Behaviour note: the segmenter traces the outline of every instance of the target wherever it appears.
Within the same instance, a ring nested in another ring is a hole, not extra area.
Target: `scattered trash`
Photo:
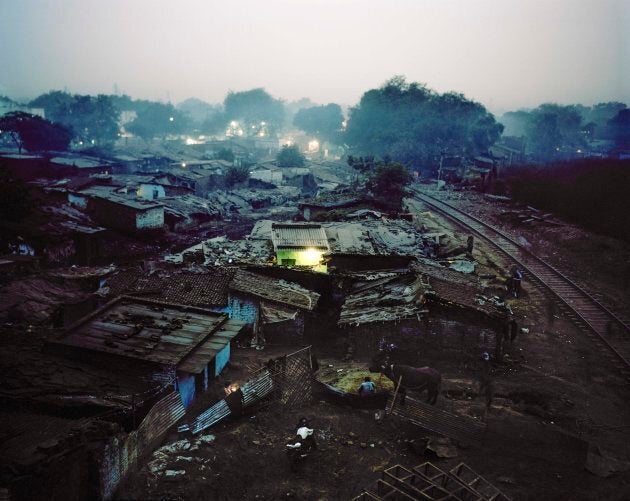
[[[469,274],[475,272],[475,263],[471,261],[465,260],[456,260],[449,263],[449,268],[459,272]]]
[[[175,480],[179,478],[179,477],[183,477],[186,473],[186,471],[184,470],[166,470],[164,473],[165,478],[171,480]]]
[[[216,436],[211,434],[207,435],[202,435],[197,439],[197,443],[202,444],[209,444],[215,441],[216,440]]]
[[[179,452],[186,451],[190,449],[192,445],[188,439],[184,440],[178,441],[161,447],[154,452],[154,456],[158,453],[164,453],[171,454]]]

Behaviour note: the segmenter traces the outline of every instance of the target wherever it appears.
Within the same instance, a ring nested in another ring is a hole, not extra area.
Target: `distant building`
[[[89,157],[67,156],[50,158],[50,162],[53,168],[60,172],[69,173],[74,173],[82,175],[99,174],[110,174],[113,169],[113,165],[109,162],[100,159]]]
[[[96,222],[106,227],[129,233],[162,230],[164,225],[164,206],[158,203],[140,199],[128,198],[122,195],[114,193],[111,189],[96,186],[77,192],[68,192],[68,201],[73,205],[87,210]]]
[[[224,186],[225,172],[232,165],[228,162],[213,160],[211,161],[184,161],[171,164],[171,170],[163,177],[172,185],[187,188],[193,192],[197,196],[204,197],[212,190]],[[158,181],[163,180],[160,177]]]
[[[252,168],[249,173],[251,179],[256,179],[268,183],[276,185],[282,184],[283,178],[283,174],[282,169],[274,166],[264,165],[259,165]]]
[[[322,258],[330,249],[324,228],[317,224],[274,223],[271,227],[271,236],[277,263],[286,266],[307,266],[317,271],[326,272],[327,268]]]

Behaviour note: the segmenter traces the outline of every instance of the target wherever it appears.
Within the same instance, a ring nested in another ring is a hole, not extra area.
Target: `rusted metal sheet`
[[[143,445],[147,446],[159,438],[175,423],[185,415],[185,409],[180,394],[177,392],[173,391],[156,403],[143,420],[138,429],[138,433],[143,439]]]
[[[68,333],[55,343],[168,365],[176,365],[192,352],[212,334],[220,329],[227,320],[227,316],[208,310],[123,296],[109,303],[103,308],[79,321],[68,329]]]
[[[241,388],[243,395],[243,406],[246,407],[254,404],[272,393],[273,389],[273,382],[269,371],[264,370],[251,380],[244,384]],[[215,404],[197,417],[191,427],[192,434],[196,434],[212,426],[231,414],[230,410],[225,400],[221,400]]]
[[[255,377],[242,386],[244,406],[249,406],[271,394],[274,388],[273,382],[271,374],[268,370],[264,370]]]
[[[466,443],[477,443],[482,440],[487,426],[482,422],[475,420],[471,418],[450,413],[437,408],[435,406],[423,403],[408,396],[405,401],[405,405],[400,405],[400,401],[396,401],[392,408],[392,414],[396,415],[413,423],[428,431],[459,440]],[[392,407],[391,397],[388,403],[388,408]]]
[[[192,433],[196,434],[215,424],[229,415],[230,415],[230,410],[225,400],[221,400],[205,411],[196,418],[191,428]]]

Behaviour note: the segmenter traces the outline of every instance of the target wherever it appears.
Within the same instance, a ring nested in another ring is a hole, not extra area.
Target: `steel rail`
[[[448,203],[412,188],[415,198],[433,208],[458,224],[470,229],[497,248],[518,264],[533,278],[557,297],[570,311],[569,316],[578,327],[582,327],[579,321],[598,337],[623,365],[626,370],[630,370],[630,361],[613,346],[607,338],[609,326],[611,321],[622,327],[625,332],[630,332],[630,326],[617,315],[568,277],[547,262],[532,253],[500,230],[477,218],[460,210]]]

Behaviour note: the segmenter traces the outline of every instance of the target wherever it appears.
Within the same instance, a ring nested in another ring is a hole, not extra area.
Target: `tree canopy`
[[[262,88],[257,88],[251,90],[239,92],[229,92],[224,101],[225,116],[227,120],[239,122],[247,136],[251,134],[253,129],[255,134],[262,126],[271,133],[275,132],[281,128],[283,124],[285,113],[284,105],[282,101],[274,98]]]
[[[60,124],[56,124],[40,117],[23,112],[10,112],[0,118],[0,134],[7,134],[18,148],[19,152],[24,148],[30,151],[62,151],[68,149],[72,136],[71,131],[66,127]]]
[[[625,108],[618,111],[618,112],[613,118],[608,121],[608,124],[611,129],[613,138],[617,147],[624,148],[630,148],[630,109]]]
[[[222,148],[215,154],[215,158],[220,160],[224,160],[230,162],[234,162],[235,158],[235,156],[233,150],[228,148]]]
[[[178,110],[171,104],[166,104],[155,102],[151,102],[137,113],[137,117],[126,127],[128,131],[146,140],[149,140],[156,136],[165,136],[169,134],[179,134],[185,131],[188,126],[188,119],[182,112]]]
[[[343,118],[341,107],[337,104],[331,104],[300,109],[296,114],[293,121],[294,125],[307,133],[317,137],[322,140],[333,142],[339,142],[340,136],[340,130],[342,126]]]
[[[242,167],[232,166],[227,169],[225,176],[225,181],[226,187],[230,188],[238,184],[246,181],[249,177],[249,169],[246,167]]]
[[[304,166],[305,162],[305,157],[300,151],[297,145],[284,145],[277,155],[276,160],[279,167],[299,167]]]
[[[400,210],[405,193],[405,187],[410,183],[412,178],[406,167],[398,163],[389,163],[382,161],[376,163],[366,184],[366,186],[383,205],[393,210]]]
[[[51,91],[38,97],[29,103],[29,107],[44,108],[46,117],[51,121],[62,124],[71,129],[75,139],[86,144],[100,144],[112,142],[117,139],[119,130],[118,124],[120,112],[114,105],[110,97],[105,95],[90,96],[86,95],[73,95],[59,91]]]
[[[580,105],[560,105],[552,103],[545,103],[532,110],[520,110],[506,113],[501,117],[501,121],[505,126],[505,136],[510,137],[524,137],[527,153],[537,160],[546,161],[554,161],[564,158],[567,153],[574,153],[586,147],[589,141],[596,139],[603,139],[615,141],[618,145],[619,129],[614,121],[618,114],[628,109],[625,104],[617,102],[598,103],[591,107]]]
[[[416,164],[434,160],[443,153],[476,155],[484,152],[500,137],[503,127],[482,105],[468,99],[464,95],[452,92],[439,94],[418,83],[407,83],[403,77],[394,77],[385,83],[382,87],[365,92],[357,106],[351,109],[345,136],[346,142],[357,153],[372,154],[382,157],[388,154],[393,160],[409,164]]]

